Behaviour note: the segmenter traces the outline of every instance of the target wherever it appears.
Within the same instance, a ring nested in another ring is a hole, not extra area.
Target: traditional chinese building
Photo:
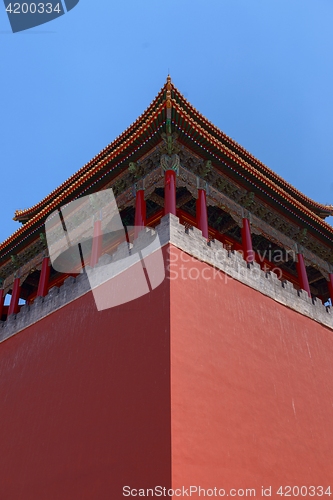
[[[14,214],[21,227],[0,246],[0,305],[1,483],[5,499],[116,499],[124,497],[122,488],[187,487],[238,489],[255,488],[259,497],[262,486],[273,487],[272,497],[281,485],[327,486],[333,482],[333,364],[333,318],[329,305],[333,295],[333,228],[324,219],[333,214],[333,208],[313,201],[294,188],[203,117],[179,92],[169,79],[146,111],[120,136],[37,205]],[[111,309],[97,311],[85,273],[60,273],[50,265],[44,227],[47,216],[74,200],[112,187],[124,226],[149,227],[134,234],[130,241],[111,243],[99,233],[99,221],[95,221],[95,238],[91,241],[89,267],[100,266],[126,248],[148,242],[157,232],[162,246],[167,274],[162,284],[144,296]]]

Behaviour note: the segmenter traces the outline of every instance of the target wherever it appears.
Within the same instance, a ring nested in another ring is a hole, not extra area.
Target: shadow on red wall
[[[117,500],[123,498],[122,488],[127,485],[133,488],[145,488],[160,485],[171,487],[170,414],[169,281],[165,280],[162,285],[150,293],[130,303],[102,312],[97,312],[91,292],[85,295],[18,334],[0,345],[0,441],[1,445],[0,464],[1,498],[8,500],[70,500],[79,499]]]

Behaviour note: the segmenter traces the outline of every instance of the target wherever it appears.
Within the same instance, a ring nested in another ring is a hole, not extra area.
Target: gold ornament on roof
[[[172,85],[171,83],[171,79],[170,75],[168,75],[167,79],[166,90],[167,88],[166,95],[166,107],[170,109],[171,107],[172,109],[171,94]]]

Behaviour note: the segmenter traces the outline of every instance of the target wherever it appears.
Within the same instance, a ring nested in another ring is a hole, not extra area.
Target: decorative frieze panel
[[[43,259],[45,255],[45,250],[38,252],[35,256],[29,258],[24,264],[20,265],[18,269],[13,269],[13,267],[6,269],[9,271],[4,280],[3,287],[6,295],[12,288],[15,278],[18,277],[20,278],[20,285],[22,285],[29,275],[36,270],[41,270],[42,266]]]
[[[282,217],[278,214],[275,214],[270,217],[266,217],[271,223],[270,225],[264,218],[260,218],[250,211],[251,229],[253,233],[262,235],[268,240],[285,249],[294,253],[300,251],[303,253],[306,265],[311,265],[316,268],[328,279],[328,274],[330,271],[330,266],[326,259],[323,259],[319,253],[315,254],[308,248],[300,245],[297,248],[295,239],[291,239],[288,235],[275,228],[273,224]],[[209,188],[210,196],[214,203],[232,216],[239,226],[242,224],[243,208],[234,201],[218,191],[214,188]]]

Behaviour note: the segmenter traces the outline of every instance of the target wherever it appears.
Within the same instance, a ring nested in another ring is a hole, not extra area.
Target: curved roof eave
[[[62,200],[73,194],[73,198],[77,196],[81,186],[90,179],[99,174],[105,165],[114,160],[131,146],[133,142],[143,137],[159,115],[165,112],[168,91],[171,87],[171,100],[174,111],[182,115],[188,122],[192,129],[201,134],[203,140],[212,147],[216,148],[233,159],[252,176],[253,174],[261,183],[262,179],[274,192],[276,196],[285,199],[287,204],[291,203],[299,210],[311,218],[317,224],[333,235],[333,228],[323,220],[323,216],[333,215],[333,206],[326,206],[316,202],[307,197],[258,160],[233,140],[212,124],[191,105],[171,82],[169,76],[167,81],[151,104],[135,122],[96,156],[37,204],[26,210],[16,211],[14,219],[26,223],[0,245],[0,253],[18,239],[25,239],[39,227],[41,222],[55,207],[60,206]]]

